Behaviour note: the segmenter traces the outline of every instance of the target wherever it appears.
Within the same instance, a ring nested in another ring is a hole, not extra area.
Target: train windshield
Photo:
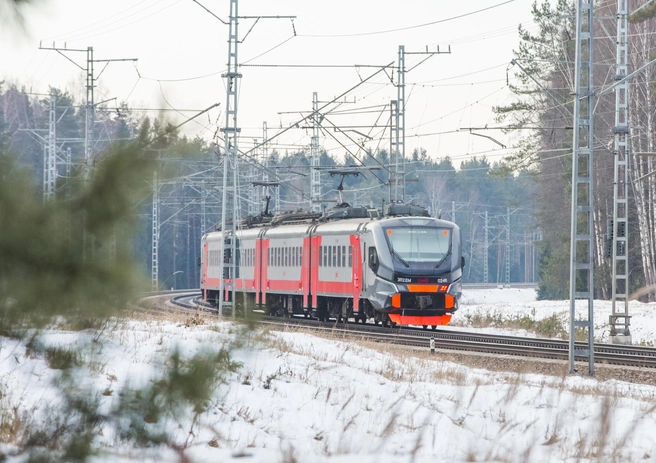
[[[434,263],[439,265],[446,260],[451,251],[451,229],[428,227],[395,227],[384,230],[392,253],[408,267],[411,262]]]

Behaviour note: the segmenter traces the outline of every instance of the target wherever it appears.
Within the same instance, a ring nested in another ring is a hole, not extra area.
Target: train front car
[[[458,307],[461,290],[461,280],[464,261],[462,255],[460,230],[455,223],[428,217],[393,217],[369,223],[366,227],[363,250],[365,263],[363,289],[364,295],[383,322],[388,318],[392,323],[406,325],[438,326],[447,324]]]

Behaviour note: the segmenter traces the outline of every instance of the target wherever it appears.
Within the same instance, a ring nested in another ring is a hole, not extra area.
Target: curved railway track
[[[425,349],[429,348],[432,338],[435,349],[501,355],[519,356],[528,358],[568,360],[569,341],[560,340],[497,335],[440,329],[433,331],[405,327],[385,328],[371,324],[321,322],[312,319],[295,317],[289,318],[270,317],[262,315],[258,319],[258,323],[265,325],[309,328],[315,330],[373,342],[381,342]],[[656,348],[595,343],[594,347],[596,364],[602,364],[646,368],[656,368]],[[196,310],[200,309],[215,314],[217,309],[197,302],[198,294],[187,293],[171,298],[172,303],[180,307]],[[587,361],[587,357],[576,357],[581,361]],[[588,344],[581,343],[579,348],[583,348]]]

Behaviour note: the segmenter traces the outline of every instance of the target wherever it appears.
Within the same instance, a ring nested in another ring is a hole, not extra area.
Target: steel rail
[[[256,322],[262,325],[277,326],[284,328],[304,328],[352,339],[401,345],[425,349],[429,348],[432,338],[435,348],[444,351],[474,352],[495,355],[504,355],[528,358],[563,360],[568,360],[568,341],[564,340],[487,334],[443,329],[428,331],[420,328],[404,327],[385,328],[381,326],[371,324],[324,322],[309,318],[293,317],[285,318],[268,316],[256,313]],[[622,366],[656,368],[656,348],[598,343],[594,343],[595,363]],[[194,296],[188,292],[171,298],[172,303],[190,310],[202,310],[212,313],[216,312],[212,307],[198,300],[198,293]],[[585,361],[588,357],[576,357],[577,361]],[[587,344],[580,343],[581,347]]]

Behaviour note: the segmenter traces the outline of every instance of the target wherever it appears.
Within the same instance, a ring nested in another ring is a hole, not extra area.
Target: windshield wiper
[[[392,247],[391,249],[391,253],[395,256],[396,256],[399,261],[404,264],[406,268],[409,268],[410,266],[407,261],[405,261]]]
[[[452,248],[450,245],[449,248],[447,252],[443,258],[439,261],[438,262],[435,267],[436,269],[440,267],[447,259],[451,254],[452,252]]]

